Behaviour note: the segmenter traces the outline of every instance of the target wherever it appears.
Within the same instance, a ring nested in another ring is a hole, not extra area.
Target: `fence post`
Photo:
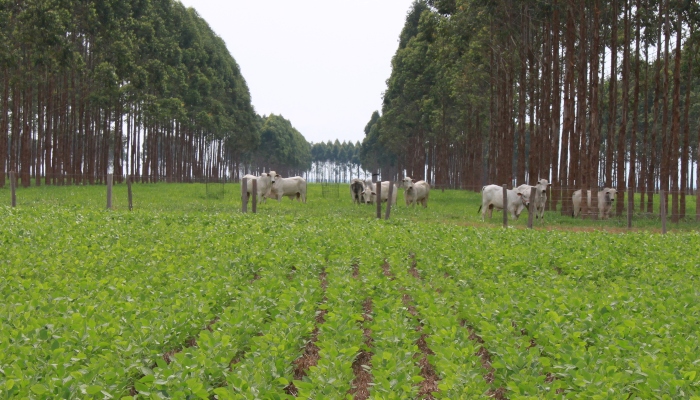
[[[504,184],[502,185],[503,189],[503,227],[506,228],[508,227],[508,215],[507,217],[508,210],[507,193],[508,189],[507,188],[508,184]]]
[[[537,188],[533,186],[532,188],[531,186],[530,197],[530,201],[528,209],[528,220],[527,227],[530,229],[534,228],[533,227],[533,206],[536,202],[535,201],[537,193]]]
[[[16,172],[14,171],[10,171],[9,173],[10,177],[11,195],[11,205],[12,207],[16,207]]]
[[[665,195],[664,190],[660,190],[659,192],[660,196],[660,210],[662,226],[662,234],[666,234],[667,232],[667,223],[666,208]]]
[[[242,213],[247,213],[247,204],[248,200],[247,195],[247,187],[248,179],[243,177],[242,182],[241,189],[242,209]]]
[[[599,216],[599,207],[598,196],[599,192],[600,191],[596,190],[595,191],[591,190],[590,193],[591,203],[590,201],[591,214],[591,218],[592,220],[596,220],[600,219]],[[588,202],[588,197],[586,197],[586,202]]]
[[[392,202],[394,187],[393,183],[390,179],[389,181],[388,202],[385,214],[385,220],[388,220],[390,217],[391,206]]]
[[[132,196],[132,178],[130,174],[128,177],[127,175],[127,181],[128,199],[128,203],[129,211],[132,211],[133,207]]]
[[[113,174],[108,174],[107,177],[107,209],[110,210],[112,209],[112,192]]]
[[[253,179],[252,182],[252,211],[254,214],[257,213],[257,179]]]
[[[632,215],[634,204],[634,191],[632,187],[629,187],[628,190],[627,219],[627,228],[630,229],[632,228]]]
[[[376,186],[376,191],[377,211],[377,218],[381,220],[381,203],[382,205],[381,198],[381,182],[377,179]]]

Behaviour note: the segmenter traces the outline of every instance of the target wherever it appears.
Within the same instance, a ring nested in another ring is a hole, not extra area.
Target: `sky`
[[[185,6],[195,8],[198,13],[225,42],[230,52],[239,65],[250,90],[253,104],[257,113],[263,115],[275,114],[284,116],[310,142],[333,140],[361,142],[364,137],[364,128],[375,110],[381,110],[382,96],[391,72],[391,60],[398,46],[398,38],[413,0],[226,0],[180,0]]]

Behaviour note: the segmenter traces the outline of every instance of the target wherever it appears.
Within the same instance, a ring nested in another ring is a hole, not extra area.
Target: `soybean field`
[[[374,207],[353,204],[342,186],[339,198],[321,198],[321,186],[309,185],[309,203],[267,201],[255,214],[240,214],[240,187],[228,183],[220,196],[210,196],[199,184],[134,185],[134,211],[125,207],[125,187],[116,185],[114,210],[104,210],[103,187],[42,187],[19,190],[18,208],[10,208],[6,189],[0,194],[0,398],[64,399],[352,399],[475,399],[700,399],[700,235],[692,225],[665,235],[642,229],[626,233],[600,228],[615,221],[576,222],[551,214],[533,230],[523,229],[523,217],[510,230],[499,227],[500,218],[480,223],[478,194],[456,191],[432,192],[428,208],[407,209],[401,195],[389,221],[375,219]]]

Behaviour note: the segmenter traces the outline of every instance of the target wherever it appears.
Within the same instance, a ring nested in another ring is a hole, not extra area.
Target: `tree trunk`
[[[686,84],[685,103],[684,107],[682,148],[681,157],[681,182],[680,205],[680,218],[685,218],[686,214],[686,193],[688,189],[688,175],[690,152],[690,141],[689,112],[691,105],[690,96],[692,85],[692,78],[693,64],[695,56],[693,43],[692,40],[687,42],[688,66],[688,71]],[[693,37],[693,25],[691,22],[690,27],[689,39]]]
[[[636,150],[637,136],[638,118],[639,96],[639,88],[640,84],[639,80],[640,64],[640,24],[641,0],[636,0],[635,21],[635,75],[634,82],[635,82],[633,98],[633,106],[632,129],[630,137],[630,150],[628,184],[629,188],[636,188],[636,165],[637,159]],[[634,201],[629,203],[634,207]]]
[[[625,0],[623,4],[624,6],[624,37],[622,75],[622,87],[621,122],[618,134],[617,151],[617,179],[618,199],[616,199],[616,213],[618,216],[622,215],[625,204],[626,188],[625,161],[627,130],[629,99],[629,87],[630,29],[630,11],[629,0]]]
[[[589,167],[588,171],[589,177],[586,185],[588,189],[596,189],[598,186],[599,146],[600,142],[599,97],[599,73],[600,37],[600,0],[594,0],[593,8],[593,27],[592,31],[593,37],[592,48],[589,52],[591,68],[591,89],[590,112],[590,138]]]
[[[609,91],[609,117],[606,142],[605,187],[612,187],[613,183],[612,176],[614,145],[614,134],[616,122],[617,98],[617,21],[618,11],[617,4],[617,0],[613,0],[612,10],[611,57]]]

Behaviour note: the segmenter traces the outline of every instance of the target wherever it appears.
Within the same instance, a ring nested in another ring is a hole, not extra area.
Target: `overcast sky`
[[[355,0],[351,1],[325,0],[179,0],[186,6],[195,8],[199,14],[226,43],[229,50],[240,66],[251,93],[253,106],[260,115],[281,114],[311,142],[331,140],[360,141],[365,137],[363,130],[374,110],[381,110],[382,93],[387,88],[385,83],[391,72],[391,59],[398,46],[398,38],[413,0]]]

